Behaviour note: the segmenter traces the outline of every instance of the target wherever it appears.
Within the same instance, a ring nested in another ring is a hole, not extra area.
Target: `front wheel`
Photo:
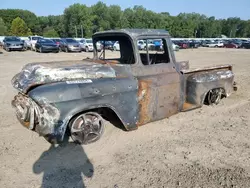
[[[103,134],[104,130],[104,123],[103,119],[98,113],[94,112],[87,112],[77,116],[70,121],[69,126],[71,136],[74,142],[85,145],[88,144],[95,142],[100,139],[100,138]]]

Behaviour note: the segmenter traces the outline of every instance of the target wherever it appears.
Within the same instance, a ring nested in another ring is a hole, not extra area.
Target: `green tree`
[[[32,34],[30,29],[29,29],[27,25],[24,21],[24,20],[19,17],[15,18],[12,22],[11,27],[11,34],[17,36],[27,36]]]
[[[52,28],[48,27],[50,28],[45,28],[43,34],[44,37],[48,37],[52,38],[55,37],[59,37],[59,35],[54,28]]]
[[[91,9],[85,5],[78,4],[74,4],[64,10],[63,18],[63,22],[65,34],[66,35],[69,37],[76,37],[76,33],[78,37],[81,36],[81,27],[83,31],[83,36],[88,37],[90,37],[92,33],[92,29],[93,25],[92,24],[92,20]]]
[[[111,18],[110,16],[109,9],[106,4],[100,1],[95,4],[96,5],[91,6],[91,10],[93,17],[92,15],[93,31],[94,32],[100,31],[107,30],[111,29],[110,22]]]
[[[7,27],[6,27],[4,22],[2,18],[0,18],[0,36],[6,35],[7,31]]]
[[[37,17],[34,13],[27,10],[15,9],[0,9],[0,16],[4,21],[8,29],[9,30],[10,30],[12,21],[13,20],[17,17],[19,17],[24,20],[27,25],[31,30],[33,33],[37,34],[40,28],[39,29],[39,25]]]

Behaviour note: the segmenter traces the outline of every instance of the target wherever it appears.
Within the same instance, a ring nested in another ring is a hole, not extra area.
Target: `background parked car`
[[[87,52],[91,51],[92,53],[93,49],[93,43],[92,39],[84,39],[80,40],[80,43],[82,50]]]
[[[5,37],[3,41],[3,48],[7,51],[17,50],[21,51],[19,50],[24,50],[24,42],[18,37],[12,36],[8,36],[10,37]]]
[[[250,49],[250,42],[243,42],[240,47],[246,49]]]
[[[224,43],[224,47],[227,48],[238,48],[239,46],[231,41],[230,41],[226,43]]]
[[[26,50],[31,50],[31,44],[29,40],[23,40],[24,44],[25,51]]]
[[[119,41],[116,41],[113,46],[113,50],[116,51],[120,51],[120,48]]]
[[[146,50],[146,43],[142,40],[138,40],[137,43],[138,49],[141,50]]]
[[[35,45],[38,39],[44,38],[40,36],[29,36],[28,38],[29,42],[30,40],[31,50],[35,51]]]
[[[175,51],[179,51],[180,47],[177,45],[173,43],[172,44],[173,50]]]
[[[80,52],[82,51],[79,41],[78,43],[75,39],[71,38],[66,38],[62,39],[63,42],[61,47],[62,51],[69,52]]]
[[[188,48],[188,44],[186,42],[182,41],[175,41],[174,43],[180,47],[180,49],[187,49]]]
[[[61,46],[63,46],[63,42],[62,39],[57,39],[59,38],[55,39],[57,38],[53,39],[50,39],[54,41],[59,48],[59,51],[62,51]]]
[[[113,46],[116,41],[100,41],[100,45],[101,44],[103,48],[110,50],[113,50]]]
[[[35,51],[42,53],[45,52],[54,52],[58,53],[59,51],[59,47],[53,40],[41,38],[39,39],[38,39],[35,45]]]
[[[83,39],[79,41],[79,42],[81,46],[82,50],[87,52],[92,51],[94,50],[93,43],[92,39]],[[98,42],[96,43],[97,47],[97,50],[100,52],[102,50],[102,46],[100,42]]]
[[[224,43],[223,43],[219,41],[215,42],[217,41],[209,43],[208,42],[207,47],[224,47]]]

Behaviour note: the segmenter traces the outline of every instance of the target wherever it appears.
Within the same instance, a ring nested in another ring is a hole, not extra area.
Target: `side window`
[[[103,52],[98,54],[100,54],[99,57],[101,59],[109,60],[113,60],[120,59],[121,57],[119,42],[120,41],[97,41],[97,46],[98,48],[98,43],[102,44],[103,50],[106,50]]]
[[[165,63],[169,63],[170,61],[169,53],[168,52],[166,39],[139,39],[141,40],[137,41],[139,51],[142,64],[147,65],[158,64]]]
[[[120,35],[122,36],[117,35],[119,36],[108,36],[97,38],[94,40],[97,52],[96,56],[98,59],[107,60],[107,61],[111,60],[117,62],[115,63],[124,64],[134,64],[135,62],[134,52],[132,42],[127,36]]]

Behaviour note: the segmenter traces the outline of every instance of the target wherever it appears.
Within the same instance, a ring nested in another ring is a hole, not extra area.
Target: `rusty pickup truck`
[[[123,29],[98,32],[93,35],[93,43],[94,47],[93,58],[88,58],[76,61],[64,61],[26,64],[21,71],[13,77],[12,84],[19,92],[12,101],[12,105],[15,109],[17,117],[21,124],[43,136],[51,143],[58,143],[62,141],[65,135],[69,133],[74,141],[80,144],[88,144],[99,140],[104,131],[104,119],[109,120],[117,118],[126,131],[135,130],[140,126],[148,123],[169,117],[177,113],[201,107],[205,104],[209,105],[218,104],[222,98],[227,97],[236,89],[231,65],[212,66],[208,68],[189,70],[189,62],[176,62],[169,33],[165,30],[137,29]],[[115,43],[117,51],[109,51],[105,44]],[[138,50],[137,42],[143,40],[147,46],[142,50]],[[162,46],[156,50],[152,46],[154,40],[161,41]],[[96,43],[103,43],[102,51],[98,52]]]

